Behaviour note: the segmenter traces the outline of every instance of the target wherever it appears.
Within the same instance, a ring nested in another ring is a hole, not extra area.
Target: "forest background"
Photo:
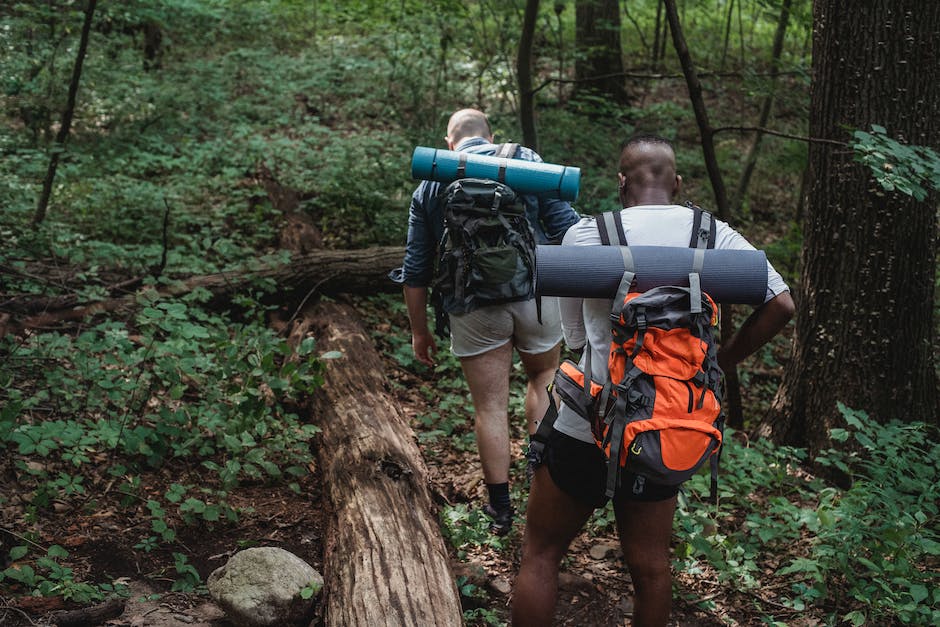
[[[129,593],[133,582],[146,581],[150,595],[201,594],[217,554],[271,541],[263,521],[305,515],[322,491],[316,457],[320,427],[306,408],[336,352],[319,350],[317,336],[291,343],[286,330],[305,304],[328,291],[328,262],[310,251],[396,249],[404,244],[414,146],[440,146],[448,115],[472,105],[488,112],[498,140],[526,141],[548,161],[582,168],[578,211],[587,215],[617,206],[615,167],[621,141],[639,130],[673,139],[687,199],[713,209],[766,251],[802,305],[796,323],[738,369],[738,411],[722,461],[722,501],[706,504],[707,476],[694,478],[676,522],[677,624],[935,624],[940,621],[937,408],[938,329],[936,231],[940,164],[937,125],[904,133],[882,118],[840,127],[835,139],[818,135],[821,39],[827,2],[800,0],[739,0],[524,2],[134,0],[119,2],[6,2],[0,9],[0,437],[0,620],[23,620]],[[406,409],[441,497],[439,519],[458,569],[466,622],[498,625],[506,620],[506,593],[491,582],[512,577],[520,537],[489,538],[479,512],[469,404],[456,362],[445,355],[433,372],[412,360],[405,313],[393,285],[377,280],[340,299],[354,304],[389,370],[390,386]],[[898,346],[862,344],[861,358],[843,352],[846,336],[812,355],[801,353],[829,322],[816,280],[821,258],[848,310]],[[919,264],[914,313],[899,314],[895,292],[876,302],[853,283],[894,276],[894,261],[858,272],[851,255],[899,248]],[[330,521],[317,519],[314,541],[285,522],[283,543],[319,566]],[[583,594],[592,616],[622,622],[630,608],[595,585]],[[815,149],[843,153],[855,176],[826,176]],[[859,239],[822,229],[826,205],[856,210],[835,218],[840,229],[866,223]],[[595,548],[614,535],[609,511],[600,511],[583,541]],[[834,202],[821,180],[838,180],[847,188],[862,178],[855,204]],[[861,28],[895,10],[868,3],[843,19]],[[921,378],[900,386],[876,373],[902,371],[906,361],[917,365]],[[903,416],[884,411],[883,399],[921,398]],[[560,611],[560,622],[585,623],[575,596]],[[890,225],[907,224],[934,244],[922,249]],[[297,285],[277,270],[314,262]],[[683,30],[685,54],[668,22],[670,8]],[[526,486],[518,480],[513,495],[522,520]],[[906,207],[881,223],[874,216],[884,207]],[[874,379],[852,373],[861,362],[874,365]],[[575,555],[568,569],[580,573],[584,558]],[[748,313],[734,309],[724,318],[740,322]],[[902,2],[907,12],[931,3]],[[819,387],[835,390],[821,405]]]

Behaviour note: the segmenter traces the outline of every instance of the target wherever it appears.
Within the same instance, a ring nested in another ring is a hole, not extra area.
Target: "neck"
[[[624,208],[641,205],[669,205],[673,204],[671,194],[658,190],[643,190],[636,193],[631,192],[624,195],[623,204]]]

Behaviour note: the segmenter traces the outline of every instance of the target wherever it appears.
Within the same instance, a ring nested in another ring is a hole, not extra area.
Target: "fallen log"
[[[426,470],[411,429],[395,403],[387,395],[382,361],[352,307],[334,303],[321,303],[305,311],[303,320],[291,337],[312,328],[319,351],[339,351],[342,357],[327,360],[323,386],[315,392],[310,402],[311,416],[322,431],[318,443],[318,457],[325,489],[335,514],[324,561],[325,622],[329,625],[462,625],[462,609],[444,542],[433,511]]]
[[[247,289],[254,281],[267,280],[277,285],[278,301],[307,299],[315,295],[355,294],[367,295],[400,291],[400,286],[392,282],[387,275],[391,269],[401,264],[404,253],[403,247],[375,247],[367,249],[347,250],[317,250],[293,255],[288,264],[259,264],[229,271],[197,276],[160,289],[158,295],[162,298],[178,297],[200,287],[212,292],[215,302],[227,303],[232,295]],[[8,324],[11,330],[18,328],[39,328],[63,321],[80,320],[90,315],[135,309],[141,291],[94,303],[78,303],[77,299],[64,297],[62,302],[42,299],[43,312],[18,320],[11,320]],[[33,313],[38,310],[32,301],[13,298],[0,303],[0,311],[15,313]],[[49,309],[57,302],[61,305],[61,309]]]

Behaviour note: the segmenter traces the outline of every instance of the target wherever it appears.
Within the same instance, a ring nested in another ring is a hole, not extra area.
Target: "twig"
[[[0,604],[0,610],[11,610],[18,613],[28,622],[35,627],[41,627],[38,623],[34,622],[28,614],[20,608],[10,605],[3,600],[2,604]]]
[[[0,527],[0,531],[4,532],[12,536],[41,550],[45,553],[47,553],[48,549],[37,543],[23,536],[4,527]]]
[[[820,143],[844,147],[849,147],[848,143],[835,140],[808,137],[791,134],[760,127],[749,127],[728,126],[712,129],[712,135],[716,135],[720,132],[728,131],[747,132],[758,132],[770,135],[811,143]]]
[[[338,276],[338,273],[334,273],[329,275],[311,288],[304,297],[292,315],[288,320],[285,326],[289,326],[298,315],[305,305],[308,299],[315,293],[318,288],[326,282]]]

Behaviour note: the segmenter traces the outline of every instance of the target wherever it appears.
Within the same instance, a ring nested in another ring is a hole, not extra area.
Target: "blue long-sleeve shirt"
[[[408,234],[402,273],[398,280],[411,287],[428,287],[432,281],[438,245],[443,235],[444,227],[443,211],[438,199],[441,183],[432,181],[424,181],[419,184],[412,197],[409,212]],[[524,195],[526,214],[537,244],[559,243],[569,227],[577,222],[580,218],[567,201],[536,195]],[[456,150],[486,155],[494,155],[498,147],[480,136],[463,140],[456,146]],[[531,149],[520,145],[515,157],[527,161],[542,162],[541,157]]]

